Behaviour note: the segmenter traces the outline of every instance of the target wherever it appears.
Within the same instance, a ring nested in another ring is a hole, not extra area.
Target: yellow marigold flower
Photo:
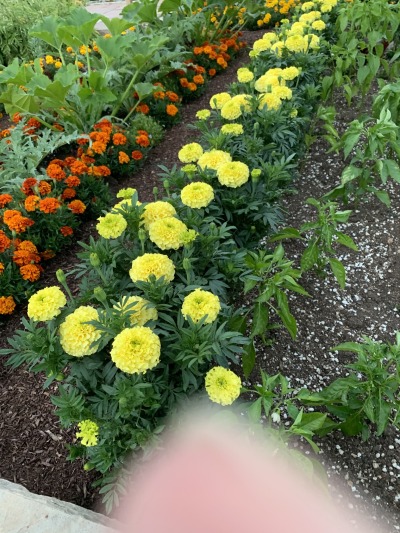
[[[252,50],[253,54],[253,56],[257,56],[262,52],[270,49],[272,44],[269,40],[265,39],[260,39],[256,41],[255,42]]]
[[[292,97],[292,90],[289,88],[285,86],[281,86],[277,87],[273,87],[272,94],[277,96],[278,98],[283,99],[290,100]]]
[[[296,67],[292,66],[293,67],[288,67],[282,70],[282,74],[281,74],[284,80],[290,81],[299,76],[300,72],[300,69]]]
[[[230,99],[221,109],[221,115],[224,119],[229,120],[235,120],[241,116],[243,112],[247,112],[251,110],[251,96],[244,94],[239,94]]]
[[[129,199],[134,196],[135,193],[137,192],[136,189],[132,188],[122,188],[124,189],[120,189],[116,195],[117,198]]]
[[[186,319],[190,317],[192,321],[196,323],[205,317],[206,317],[204,323],[209,324],[215,321],[221,309],[219,298],[215,295],[208,291],[206,291],[200,288],[197,288],[187,296],[184,299],[182,306],[182,314]]]
[[[311,1],[303,3],[301,7],[302,11],[306,12],[312,10],[314,7],[314,2]]]
[[[308,48],[308,41],[307,37],[299,36],[301,35],[295,35],[287,38],[285,42],[285,46],[289,51],[297,53],[300,52],[306,52]]]
[[[218,93],[212,96],[210,100],[209,104],[212,109],[221,109],[225,103],[229,101],[231,99],[231,95],[226,92],[222,92],[224,93]]]
[[[244,130],[242,125],[241,124],[233,123],[229,123],[231,124],[226,124],[221,127],[221,133],[225,135],[237,136],[243,134]]]
[[[206,169],[216,170],[221,164],[232,161],[231,155],[227,152],[219,150],[214,149],[204,153],[198,161],[198,165],[202,170]]]
[[[38,291],[30,297],[28,304],[28,317],[35,321],[50,321],[61,313],[61,308],[65,306],[67,302],[65,295],[58,286],[51,286]]]
[[[309,42],[309,47],[312,49],[318,49],[319,47],[320,39],[317,35],[311,34],[309,34],[308,37],[310,39]]]
[[[182,171],[188,174],[192,174],[196,172],[197,170],[197,166],[193,164],[187,164],[181,168]]]
[[[291,26],[286,32],[286,37],[291,36],[298,35],[303,36],[306,29],[306,24],[303,22],[296,22],[291,25]]]
[[[159,338],[150,328],[142,326],[128,328],[123,330],[115,337],[110,354],[112,360],[119,369],[129,374],[140,373],[144,373],[148,370],[153,368],[159,363],[161,350],[161,344]]]
[[[321,31],[325,29],[326,27],[326,25],[324,21],[320,20],[317,20],[313,22],[311,26],[314,30]]]
[[[104,33],[104,38],[112,38],[112,35],[110,33],[106,33],[105,35]]]
[[[294,118],[297,117],[298,113],[298,110],[296,109],[292,110],[290,113],[290,117]]]
[[[140,256],[133,261],[129,274],[133,282],[142,281],[148,281],[153,274],[157,280],[163,277],[165,282],[170,282],[174,279],[175,273],[175,269],[173,261],[165,255],[154,253],[145,253],[144,255]]]
[[[86,322],[99,320],[99,316],[97,310],[90,306],[80,306],[71,314],[67,316],[65,320],[60,326],[60,342],[62,347],[67,354],[77,357],[81,357],[95,353],[98,349],[98,342],[101,337],[101,332],[92,325]]]
[[[259,27],[263,26],[264,23],[262,19],[258,19],[257,22],[257,26]]]
[[[239,397],[241,390],[241,379],[232,371],[219,366],[211,369],[205,376],[205,388],[210,400],[223,406],[230,405]]]
[[[46,63],[49,64],[53,64],[55,60],[54,60],[53,56],[49,55],[46,55],[45,58]]]
[[[187,226],[181,221],[174,217],[166,217],[151,223],[149,229],[149,239],[158,247],[162,250],[178,249],[180,247],[184,245],[184,235],[188,230]]]
[[[113,239],[117,238],[124,232],[127,227],[127,222],[121,214],[116,214],[108,213],[103,217],[99,217],[98,220],[99,221],[96,228],[100,236],[106,239]]]
[[[211,113],[209,110],[205,109],[204,109],[196,112],[196,118],[200,120],[206,120],[210,117]]]
[[[280,57],[282,56],[282,52],[285,46],[285,43],[282,41],[278,41],[271,46],[271,50],[278,56]]]
[[[62,62],[60,60],[56,60],[54,63],[54,65],[56,69],[60,69],[62,66]]]
[[[280,85],[280,82],[278,76],[275,76],[268,73],[266,73],[258,79],[255,83],[254,87],[256,91],[264,93],[270,91],[272,88]]]
[[[81,45],[79,49],[80,54],[84,55],[88,52],[89,52],[90,49],[85,46],[86,45]]]
[[[99,426],[94,422],[88,419],[81,421],[78,425],[79,430],[76,434],[76,437],[81,439],[81,444],[85,446],[89,447],[97,445],[98,440]]]
[[[246,83],[252,81],[254,78],[254,74],[247,68],[242,67],[237,70],[237,78],[240,83]]]
[[[185,186],[181,191],[181,199],[183,204],[188,206],[192,208],[202,208],[208,206],[214,198],[214,192],[212,186],[206,183],[200,182],[194,182]]]
[[[122,299],[122,301],[112,307],[119,312],[129,316],[132,326],[144,326],[147,322],[159,319],[158,318],[157,308],[151,307],[150,302],[139,296],[130,296]]]
[[[277,110],[280,108],[281,104],[281,100],[276,94],[272,93],[266,93],[260,96],[259,105],[259,109],[263,109],[266,105],[268,110]]]
[[[217,173],[218,180],[221,184],[231,188],[235,188],[239,187],[248,181],[250,174],[249,169],[247,165],[241,162],[230,162],[222,165],[218,168]]]
[[[144,224],[146,230],[148,230],[150,225],[157,220],[164,218],[169,217],[176,215],[176,211],[174,207],[170,203],[162,201],[158,201],[149,203],[145,206],[143,215],[142,216]]]
[[[196,162],[203,154],[203,149],[201,145],[194,142],[184,145],[178,153],[179,160],[183,163],[189,163]]]
[[[125,207],[131,208],[132,206],[132,198],[126,198],[116,203],[111,210],[111,213],[119,213],[121,208],[127,208]],[[134,203],[134,206],[140,206],[141,204],[141,202],[137,201],[135,205]]]
[[[69,45],[66,49],[67,52],[71,54],[72,52],[73,54],[73,48],[70,46]]]

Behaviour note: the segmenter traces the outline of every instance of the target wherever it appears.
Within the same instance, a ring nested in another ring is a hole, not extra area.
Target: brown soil
[[[21,484],[34,493],[51,496],[89,508],[94,506],[98,492],[89,486],[95,478],[95,474],[84,472],[82,461],[77,460],[72,463],[66,460],[68,453],[64,444],[73,442],[75,430],[63,430],[54,414],[54,408],[49,399],[54,390],[43,390],[44,376],[31,374],[25,367],[14,370],[4,366],[4,360],[0,360],[0,477]],[[153,186],[160,186],[157,174],[159,165],[170,167],[177,163],[177,153],[182,144],[192,141],[197,134],[186,126],[195,121],[195,113],[200,109],[206,108],[212,95],[222,91],[235,80],[237,68],[249,61],[244,48],[227,69],[211,81],[204,94],[197,100],[186,105],[182,110],[183,121],[166,132],[164,139],[150,154],[143,168],[135,175],[127,179],[112,182],[111,187],[113,194],[121,187],[131,186],[136,188],[142,201],[153,200]],[[76,242],[48,264],[43,279],[43,285],[52,285],[56,284],[55,273],[57,269],[70,270],[77,262],[76,253],[80,251],[80,245]],[[8,346],[7,340],[20,326],[21,317],[25,316],[25,309],[21,309],[19,313],[0,324],[0,349]],[[82,226],[77,236],[77,241],[88,242],[91,235],[97,236],[93,221]],[[264,32],[244,32],[243,38],[250,46]],[[6,116],[3,120],[3,128],[7,125]]]

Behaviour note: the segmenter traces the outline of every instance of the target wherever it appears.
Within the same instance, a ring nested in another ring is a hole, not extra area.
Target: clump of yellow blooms
[[[162,250],[179,249],[184,243],[184,237],[188,230],[187,226],[181,221],[174,217],[166,217],[153,222],[149,227],[149,238],[156,246]]]
[[[221,115],[224,119],[229,120],[235,120],[241,116],[243,112],[247,112],[251,110],[251,96],[244,94],[239,94],[232,97],[229,101],[225,103],[221,109]]]
[[[150,302],[139,296],[129,296],[122,299],[123,300],[112,307],[119,312],[129,316],[132,326],[143,326],[150,321],[156,321],[158,317],[157,309],[151,306]]]
[[[169,217],[176,215],[176,211],[174,207],[170,203],[163,201],[155,201],[157,202],[152,202],[146,205],[142,217],[144,224],[146,230],[148,230],[151,224],[157,220],[164,218]]]
[[[198,165],[202,170],[206,169],[217,170],[219,166],[223,164],[232,160],[231,155],[227,152],[220,150],[213,149],[212,151],[206,152],[202,155],[198,161]]]
[[[156,279],[164,278],[164,281],[170,282],[174,279],[175,273],[175,269],[173,261],[168,257],[166,255],[154,253],[146,253],[133,260],[129,274],[133,282],[142,281],[147,282],[151,276],[155,276]]]
[[[123,330],[115,337],[110,354],[112,360],[119,369],[129,374],[144,373],[148,370],[153,368],[159,363],[161,350],[161,345],[159,337],[149,328],[144,326],[131,327]]]
[[[243,134],[244,130],[243,125],[236,123],[229,123],[231,124],[226,124],[221,127],[221,133],[225,135],[237,136]]]
[[[189,316],[195,324],[205,317],[204,323],[209,324],[215,321],[221,309],[219,298],[215,295],[208,291],[206,291],[200,288],[197,288],[187,296],[184,299],[182,306],[182,313],[186,320]]]
[[[96,326],[86,323],[92,321],[99,321],[99,316],[97,310],[90,306],[80,306],[73,313],[67,316],[65,320],[60,326],[60,342],[62,347],[66,353],[75,357],[81,357],[93,354],[98,350],[98,342],[101,337],[101,332],[94,327]]]
[[[56,286],[51,286],[38,291],[29,298],[27,314],[29,318],[35,321],[50,321],[61,313],[61,308],[65,306],[67,302],[64,293]]]
[[[247,83],[253,80],[254,76],[253,72],[248,69],[249,68],[242,67],[237,70],[237,78],[240,83]]]
[[[274,72],[269,71],[263,75],[259,78],[257,80],[254,87],[256,91],[264,93],[270,91],[273,87],[277,87],[281,84],[285,85],[285,79],[280,80],[278,75],[274,75]],[[275,70],[274,68],[270,70]]]
[[[239,162],[230,162],[222,165],[218,168],[217,173],[218,180],[221,184],[231,188],[235,188],[239,187],[248,181],[250,174],[249,168],[245,163]]]
[[[98,440],[99,426],[94,422],[88,419],[78,422],[79,431],[76,433],[76,437],[81,439],[81,444],[85,446],[89,447],[97,445]]]
[[[132,198],[137,191],[133,188],[122,188],[124,189],[120,189],[116,195],[117,198],[128,199]]]
[[[241,390],[241,379],[232,371],[219,366],[211,369],[205,376],[205,388],[210,400],[223,406],[230,405],[239,397]]]
[[[194,142],[184,145],[178,153],[179,160],[183,163],[188,163],[197,162],[199,158],[203,155],[203,147],[199,144]]]
[[[212,96],[209,103],[211,108],[214,109],[221,109],[225,103],[226,104],[231,98],[231,96],[228,92],[224,92],[222,93],[218,93]]]
[[[127,227],[127,222],[124,217],[120,214],[107,213],[104,217],[99,217],[98,220],[99,221],[96,228],[100,236],[106,239],[113,239],[117,238],[124,232]],[[117,206],[118,206],[122,203],[120,202]]]
[[[269,93],[266,93],[261,95],[259,101],[259,109],[263,109],[266,106],[268,110],[278,110],[280,107],[282,102],[280,98],[273,92]]]
[[[191,208],[197,209],[206,207],[211,203],[214,198],[214,191],[211,185],[203,182],[194,182],[185,186],[181,191],[181,200],[183,204]]]

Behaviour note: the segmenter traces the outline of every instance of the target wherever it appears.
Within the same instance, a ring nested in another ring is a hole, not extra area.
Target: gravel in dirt
[[[65,430],[61,428],[50,400],[50,396],[55,390],[43,390],[44,375],[34,375],[24,368],[13,370],[4,366],[3,357],[0,361],[0,477],[21,484],[34,493],[51,496],[89,508],[94,506],[98,493],[90,486],[96,475],[84,471],[82,461],[77,460],[72,463],[67,460],[68,453],[64,444],[74,442],[74,429]],[[113,194],[123,187],[135,187],[138,191],[141,201],[153,200],[153,186],[161,186],[157,176],[159,164],[170,167],[178,163],[177,154],[182,145],[195,139],[197,133],[186,126],[195,121],[195,115],[198,110],[208,107],[209,100],[213,94],[224,91],[236,78],[236,69],[248,62],[248,49],[244,48],[226,70],[212,80],[201,97],[182,108],[182,122],[167,131],[164,140],[152,150],[142,169],[130,178],[122,180],[114,180],[110,183]],[[60,268],[68,272],[78,261],[75,254],[82,248],[76,242],[48,264],[42,280],[44,286],[56,284],[55,272]],[[8,346],[7,340],[20,326],[21,317],[26,315],[26,309],[21,309],[19,313],[0,323],[0,349]],[[77,234],[77,241],[89,242],[90,235],[96,236],[95,223],[89,222],[83,226]],[[245,31],[242,39],[250,46],[262,35],[263,31],[249,32]],[[7,127],[7,117],[3,117],[2,126]]]

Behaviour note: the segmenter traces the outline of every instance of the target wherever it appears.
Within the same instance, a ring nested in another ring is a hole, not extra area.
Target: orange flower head
[[[63,168],[66,166],[65,160],[59,159],[54,159],[50,161],[49,164],[54,164],[58,165]]]
[[[30,212],[34,212],[38,206],[40,199],[38,196],[34,195],[29,195],[25,200],[24,204],[26,211]]]
[[[47,175],[51,178],[57,181],[61,181],[65,179],[66,175],[64,171],[61,167],[61,166],[53,163],[49,164],[46,170]]]
[[[166,108],[167,114],[171,116],[175,116],[178,112],[179,111],[177,107],[173,104],[168,104]]]
[[[204,79],[202,75],[198,74],[193,77],[193,82],[197,84],[197,85],[201,85],[204,84]]]
[[[77,144],[82,145],[88,144],[89,143],[89,139],[85,137],[83,137],[76,140]]]
[[[184,88],[187,88],[189,84],[188,79],[184,77],[185,78],[180,78],[179,83],[180,81],[180,85]]]
[[[25,179],[21,187],[21,191],[26,195],[29,195],[34,194],[33,187],[38,183],[36,179],[32,177]]]
[[[145,114],[147,115],[149,113],[150,109],[148,105],[143,103],[143,104],[138,105],[136,108],[136,112]]]
[[[155,99],[162,100],[165,98],[165,92],[161,91],[157,91],[153,93],[153,96]]]
[[[179,97],[176,93],[171,91],[167,91],[166,94],[167,98],[172,102],[179,102],[180,98]]]
[[[115,146],[124,145],[127,143],[127,137],[121,133],[117,133],[113,135],[113,143]]]
[[[197,90],[197,85],[195,83],[191,82],[188,85],[188,89],[193,92]]]
[[[46,195],[50,193],[52,189],[50,184],[47,182],[43,180],[41,180],[38,185],[39,192],[42,196]]]
[[[142,159],[143,157],[143,153],[138,150],[134,150],[131,155],[132,159],[138,161]]]
[[[61,203],[55,198],[44,198],[46,199],[41,199],[39,203],[39,209],[44,213],[48,214],[52,214],[56,213],[59,208],[61,207]]]
[[[12,196],[8,194],[0,194],[0,208],[3,208],[13,200]]]
[[[85,164],[79,160],[75,160],[70,166],[70,169],[73,174],[78,176],[83,174],[88,173],[89,167]]]
[[[200,55],[202,54],[204,50],[203,51],[203,47],[194,47],[193,52],[196,55]]]
[[[65,237],[73,235],[73,229],[69,226],[64,226],[60,228],[60,233]]]
[[[75,214],[82,214],[86,210],[86,206],[85,205],[82,201],[78,200],[74,200],[68,204],[68,208]]]
[[[2,253],[11,246],[11,241],[7,236],[4,231],[0,230],[0,253]]]
[[[150,145],[150,141],[147,135],[138,135],[136,138],[136,144],[137,144],[142,147],[147,147]]]
[[[28,265],[21,266],[20,269],[20,273],[23,279],[29,281],[33,282],[37,281],[40,277],[42,269],[38,266],[34,264],[26,264]]]
[[[12,296],[4,296],[0,297],[0,314],[6,315],[7,314],[12,314],[15,309],[16,305],[14,300]]]
[[[67,187],[63,192],[61,196],[63,200],[67,199],[71,199],[75,197],[76,196],[76,192],[75,189]]]
[[[110,133],[112,129],[112,124],[109,120],[105,119],[103,119],[97,123],[93,126],[93,129],[98,130],[105,132],[109,132]]]
[[[31,127],[29,128],[39,129],[41,126],[42,125],[36,118],[32,117],[27,122],[27,126]]]
[[[206,71],[204,67],[197,65],[196,64],[195,69],[196,74],[204,74]]]
[[[23,118],[23,116],[19,113],[15,113],[12,117],[12,122],[16,123],[16,124],[20,122]]]
[[[98,154],[100,155],[104,153],[106,151],[107,147],[105,143],[99,141],[95,141],[94,143],[93,141],[91,148],[93,152]]]
[[[69,187],[78,187],[80,184],[81,183],[79,178],[76,176],[72,175],[65,179],[65,184]]]
[[[210,77],[214,77],[216,74],[216,70],[214,69],[209,69],[208,73]]]
[[[118,159],[120,164],[124,164],[129,163],[130,159],[128,155],[124,152],[123,151],[119,151]]]
[[[77,160],[75,159],[77,158],[70,156],[64,159],[65,166],[70,167],[72,163],[73,163]]]

